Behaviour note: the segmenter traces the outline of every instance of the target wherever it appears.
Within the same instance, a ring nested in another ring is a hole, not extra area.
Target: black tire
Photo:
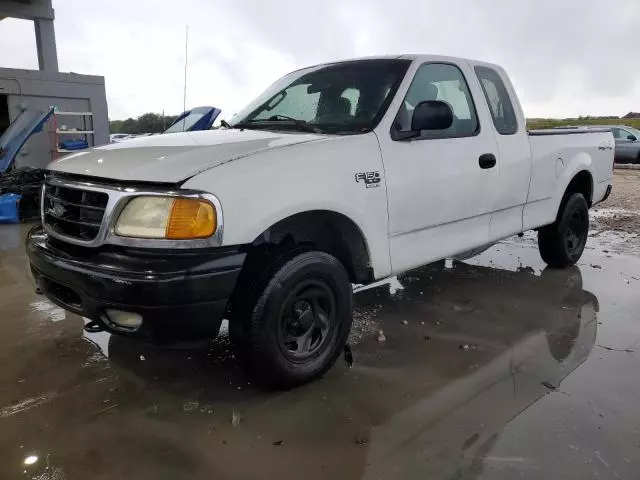
[[[350,331],[352,320],[352,289],[348,275],[342,264],[330,254],[319,251],[304,251],[296,250],[259,259],[260,265],[266,266],[259,278],[254,275],[245,276],[240,282],[234,295],[230,323],[230,336],[236,358],[242,367],[259,382],[268,387],[281,388],[290,388],[320,377],[330,369],[344,348]]]
[[[551,268],[565,268],[575,264],[580,258],[584,250],[588,236],[589,220],[588,205],[583,195],[579,193],[572,193],[565,197],[556,222],[548,226],[541,228],[538,232],[538,246],[541,257]]]

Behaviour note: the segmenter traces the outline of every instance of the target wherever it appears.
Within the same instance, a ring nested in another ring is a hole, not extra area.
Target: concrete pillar
[[[58,63],[54,24],[52,19],[47,19],[35,18],[34,23],[38,60],[39,66],[39,70],[50,72],[58,72]]]

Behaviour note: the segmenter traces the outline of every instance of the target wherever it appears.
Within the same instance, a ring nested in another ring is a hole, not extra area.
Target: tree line
[[[609,116],[582,116],[575,118],[556,119],[544,118],[531,118],[527,119],[527,129],[543,129],[567,126],[586,125],[626,125],[640,130],[640,118],[627,115],[623,117]]]
[[[136,118],[128,118],[125,120],[110,120],[109,125],[110,133],[126,133],[130,134],[153,133],[161,133],[173,123],[177,119],[178,115],[164,115],[153,113],[146,113]]]
[[[177,115],[164,115],[153,113],[146,113],[134,119],[132,117],[125,120],[113,120],[109,121],[110,133],[126,133],[130,134],[153,133],[160,133],[167,129],[177,118]],[[564,125],[587,124],[625,124],[636,128],[640,128],[640,114],[631,112],[623,117],[609,116],[584,116],[576,118],[564,119],[549,119],[539,118],[527,119],[527,125],[529,129],[542,128],[551,128]]]

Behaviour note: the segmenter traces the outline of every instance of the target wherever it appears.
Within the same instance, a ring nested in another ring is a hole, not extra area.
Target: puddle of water
[[[30,410],[48,402],[56,396],[53,394],[43,394],[38,396],[20,401],[12,405],[6,406],[0,409],[0,418],[6,418]]]
[[[101,332],[88,332],[83,329],[82,333],[82,337],[93,345],[97,346],[104,356],[105,358],[109,358],[109,341],[111,334],[105,331]],[[89,319],[83,318],[84,325],[86,326],[90,321]]]
[[[556,472],[567,444],[582,449],[596,445],[601,458],[624,478],[619,451],[637,460],[624,445],[636,445],[630,432],[638,413],[633,377],[639,367],[633,355],[593,346],[625,347],[637,339],[637,325],[632,322],[638,306],[632,276],[640,273],[640,262],[615,255],[608,259],[596,246],[587,251],[580,268],[548,272],[537,251],[535,233],[501,243],[475,258],[451,266],[433,265],[355,291],[354,331],[360,332],[353,346],[354,368],[348,369],[340,359],[324,378],[290,392],[264,392],[252,386],[231,357],[224,323],[221,337],[207,349],[188,351],[162,350],[105,333],[82,333],[83,320],[73,317],[50,326],[50,336],[24,334],[20,347],[1,371],[8,387],[0,392],[3,432],[0,442],[0,469],[11,474],[34,451],[40,466],[48,451],[57,476],[84,477],[208,478],[213,470],[220,478],[298,478],[303,471],[307,480],[330,478],[468,478],[515,478],[519,473]],[[582,435],[581,428],[589,422],[571,412],[597,408],[605,413],[613,436]],[[27,308],[52,321],[57,316],[48,305],[31,303]],[[384,329],[385,342],[377,342],[377,329]],[[63,390],[54,397],[42,397],[58,389]],[[579,472],[580,461],[567,466]],[[99,350],[110,362],[99,362]],[[546,444],[553,445],[556,452],[546,452]],[[81,337],[97,346],[88,348]]]

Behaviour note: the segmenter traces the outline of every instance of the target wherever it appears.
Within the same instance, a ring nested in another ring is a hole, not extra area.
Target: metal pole
[[[189,28],[187,24],[186,28],[185,45],[185,54],[184,77],[184,81],[183,104],[183,112],[187,111],[186,110],[186,106],[187,84],[187,74],[188,52],[188,30]],[[183,131],[185,130],[186,122],[186,116],[183,120]]]

